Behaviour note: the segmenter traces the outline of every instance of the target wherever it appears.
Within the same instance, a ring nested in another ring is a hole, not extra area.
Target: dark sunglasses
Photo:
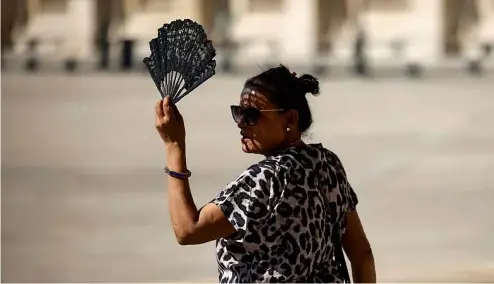
[[[261,112],[276,112],[285,111],[282,109],[267,109],[261,110],[256,108],[250,107],[244,107],[232,105],[231,107],[230,105],[232,115],[234,120],[237,124],[243,123],[248,126],[254,126],[258,123]]]

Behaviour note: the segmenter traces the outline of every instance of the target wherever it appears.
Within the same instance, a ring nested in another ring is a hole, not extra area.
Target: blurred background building
[[[163,24],[178,18],[191,18],[204,25],[218,51],[218,72],[239,72],[215,76],[179,105],[187,123],[187,162],[194,174],[191,184],[196,205],[206,204],[230,181],[260,157],[240,153],[239,130],[231,117],[229,105],[236,103],[247,75],[260,72],[258,66],[285,63],[295,72],[319,71],[322,96],[309,99],[315,123],[303,141],[322,144],[338,154],[360,199],[358,211],[375,252],[379,283],[494,283],[494,174],[494,71],[494,57],[489,55],[494,41],[494,0],[1,0],[2,53],[1,128],[1,212],[2,282],[11,283],[214,283],[217,279],[214,244],[186,247],[176,244],[167,208],[163,145],[154,128],[154,105],[160,94],[144,69],[142,58],[149,53],[148,43]],[[387,80],[354,79],[353,74],[380,76],[385,69]],[[423,74],[426,80],[411,81],[401,76]],[[466,71],[486,76],[471,78]],[[112,72],[131,69],[138,72]]]
[[[204,25],[219,50],[219,57],[228,60],[223,66],[238,66],[273,61],[294,65],[318,65],[353,64],[365,57],[365,63],[372,65],[395,65],[433,67],[446,59],[450,62],[456,60],[476,65],[486,62],[494,40],[494,0],[344,0],[117,0],[3,0],[2,5],[2,54],[8,58],[36,58],[40,61],[63,61],[69,67],[76,67],[78,62],[93,62],[104,69],[119,62],[120,67],[130,68],[148,53],[148,41],[156,35],[157,28],[177,18],[191,18]],[[32,67],[37,61],[26,64]]]

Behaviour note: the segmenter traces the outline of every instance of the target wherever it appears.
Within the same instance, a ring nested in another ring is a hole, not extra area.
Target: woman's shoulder
[[[305,168],[312,168],[316,167],[318,163],[323,162],[331,164],[337,167],[342,167],[342,164],[337,154],[319,143],[317,144],[307,144],[303,147],[294,147],[285,149],[274,155],[269,156],[260,161],[250,166],[240,175],[244,177],[247,176],[251,178],[262,179],[272,179],[274,178],[280,180],[285,179],[292,172],[297,171],[300,167]]]
[[[287,148],[279,152],[275,155],[268,157],[266,161],[275,165],[279,168],[287,167],[292,167],[297,164],[301,164],[304,168],[305,167],[311,168],[315,164],[319,162],[324,160],[335,161],[339,161],[338,156],[332,151],[324,147],[321,143],[315,144],[307,144],[301,147],[293,147]]]
[[[324,160],[329,163],[331,164],[335,164],[342,167],[342,163],[338,155],[332,150],[323,146],[320,142],[319,144],[309,144],[309,150],[307,151],[310,156],[319,158],[320,160]]]
[[[252,164],[240,173],[236,180],[232,181],[232,183],[256,181],[256,182],[260,180],[265,180],[273,176],[277,175],[279,169],[279,165],[278,161],[268,158],[270,159],[266,158],[258,162]]]
[[[283,180],[286,179],[287,173],[287,169],[284,165],[284,159],[280,156],[271,156],[266,158],[256,163],[252,164],[245,170],[240,174],[236,180],[230,183],[233,184],[242,185],[252,187],[258,187],[266,189],[274,185],[279,186],[284,184]]]
[[[268,180],[266,179],[271,179],[280,175],[280,170],[281,160],[269,157],[260,161],[249,166],[242,174],[242,176],[248,176],[252,178],[261,179]]]

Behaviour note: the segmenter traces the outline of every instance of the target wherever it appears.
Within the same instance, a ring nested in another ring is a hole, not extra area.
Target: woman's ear
[[[295,109],[288,110],[285,114],[287,120],[287,124],[286,127],[291,129],[295,129],[298,125],[299,116],[298,113]]]

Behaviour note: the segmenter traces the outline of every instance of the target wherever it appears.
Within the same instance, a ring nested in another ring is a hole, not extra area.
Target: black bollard
[[[354,72],[356,75],[364,77],[369,75],[369,69],[367,64],[365,60],[357,60],[354,66]]]
[[[365,52],[366,44],[366,37],[365,33],[363,29],[359,29],[357,36],[354,43],[354,73],[359,76],[368,76],[369,74],[369,69]]]
[[[467,68],[468,72],[472,75],[482,75],[483,71],[483,68],[481,62],[478,60],[470,60],[468,63]]]
[[[485,57],[489,57],[492,53],[492,44],[487,43],[482,45],[483,56]]]
[[[104,70],[109,69],[110,65],[110,51],[109,32],[110,22],[109,18],[104,18],[98,28],[97,33],[97,45],[99,53],[99,58],[98,67],[100,70]]]
[[[320,77],[324,76],[325,75],[329,72],[329,69],[327,64],[317,63],[316,62],[313,66],[313,71],[315,76]]]
[[[105,40],[105,41],[100,42],[100,52],[99,69],[104,70],[110,69],[109,68],[109,60],[110,50],[110,46],[109,42]]]
[[[405,69],[405,73],[408,77],[413,78],[418,78],[422,77],[423,73],[423,69],[419,64],[415,63],[410,63],[406,65]]]
[[[78,65],[77,60],[73,58],[70,58],[66,60],[64,66],[66,71],[70,73],[74,73],[77,69]]]
[[[133,67],[133,57],[134,41],[132,40],[124,40],[122,44],[122,48],[121,67],[122,70],[131,70]]]
[[[227,39],[225,39],[223,44],[221,48],[222,48],[223,54],[221,62],[221,70],[226,73],[233,73],[235,72],[232,60],[233,51],[235,47],[234,44]]]
[[[31,72],[37,71],[39,68],[39,60],[37,57],[37,49],[39,45],[39,43],[37,39],[32,39],[28,41],[28,46],[27,53],[28,51],[27,59],[25,63],[25,67],[26,71]]]
[[[230,56],[226,56],[222,59],[221,64],[221,70],[226,73],[234,73],[233,65]]]

